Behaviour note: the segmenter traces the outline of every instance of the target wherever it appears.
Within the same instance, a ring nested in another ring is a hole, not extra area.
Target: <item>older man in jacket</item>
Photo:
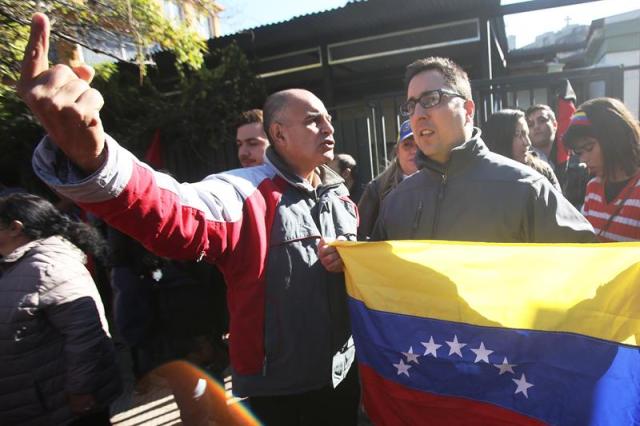
[[[249,397],[252,408],[267,425],[356,424],[359,392],[355,368],[350,368],[354,357],[342,274],[331,274],[318,263],[317,248],[321,237],[356,236],[356,210],[340,177],[324,164],[333,157],[334,140],[331,118],[321,100],[306,90],[296,89],[271,94],[264,107],[264,126],[272,146],[267,150],[265,164],[214,175],[194,184],[180,184],[169,176],[151,170],[104,133],[99,115],[103,102],[100,93],[89,87],[92,72],[86,65],[73,69],[59,65],[49,68],[47,61],[49,23],[44,15],[35,14],[17,91],[49,133],[33,155],[34,170],[47,184],[160,255],[178,259],[197,259],[216,263],[225,276],[230,317],[230,348],[234,393]]]

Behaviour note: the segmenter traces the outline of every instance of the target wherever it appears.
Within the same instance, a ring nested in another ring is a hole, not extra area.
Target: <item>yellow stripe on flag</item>
[[[635,335],[640,335],[640,243],[590,244],[515,244],[415,241],[394,241],[373,243],[334,242],[345,264],[347,291],[351,297],[361,300],[370,309],[477,325],[537,330],[571,332],[617,342],[638,345]]]

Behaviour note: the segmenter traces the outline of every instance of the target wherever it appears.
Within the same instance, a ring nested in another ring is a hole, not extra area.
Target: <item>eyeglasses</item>
[[[438,89],[436,90],[426,91],[421,94],[418,99],[413,98],[409,98],[400,108],[401,113],[406,117],[409,117],[413,115],[417,104],[420,104],[424,109],[428,109],[434,107],[439,104],[442,100],[443,95],[447,95],[453,97],[459,97],[463,99],[467,99],[465,97],[458,93],[444,89]]]

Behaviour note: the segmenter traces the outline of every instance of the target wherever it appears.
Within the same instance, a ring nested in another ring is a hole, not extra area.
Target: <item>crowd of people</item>
[[[474,126],[475,107],[467,73],[450,59],[432,56],[407,65],[405,115],[390,164],[356,196],[357,167],[352,156],[335,154],[332,119],[321,99],[305,89],[288,89],[269,95],[262,110],[246,111],[238,121],[236,140],[241,168],[209,176],[200,182],[185,184],[144,164],[104,132],[100,119],[102,96],[89,85],[91,70],[47,65],[49,23],[43,14],[34,17],[17,91],[48,133],[33,153],[34,172],[56,192],[107,223],[114,257],[111,276],[115,324],[131,346],[138,378],[169,359],[183,358],[205,366],[223,334],[227,340],[234,394],[244,397],[255,415],[266,425],[356,425],[361,394],[348,315],[342,260],[330,241],[337,238],[367,241],[414,239],[493,242],[582,243],[640,240],[640,126],[622,102],[608,98],[591,99],[578,107],[562,140],[573,153],[564,163],[556,160],[558,125],[552,108],[538,104],[525,111],[507,109],[494,113],[481,130]],[[50,203],[34,195],[18,194],[0,196],[0,290],[3,294],[1,335],[0,420],[9,424],[108,424],[108,407],[120,390],[113,347],[99,294],[83,262],[82,250],[97,259],[104,258],[103,241],[85,225],[65,218]],[[199,424],[205,416],[192,395],[179,402],[185,424]],[[177,299],[167,281],[191,289],[186,303],[202,303],[173,311]],[[169,339],[150,331],[165,315],[165,326],[194,332]],[[225,280],[227,293],[199,288],[197,282]],[[159,311],[150,290],[163,283],[166,302]],[[201,380],[187,383],[169,375],[175,389],[197,390]],[[187,272],[204,263],[216,266],[215,275]],[[226,300],[225,304],[207,305],[208,299]],[[186,319],[199,315],[192,327]],[[226,312],[217,319],[208,314]]]

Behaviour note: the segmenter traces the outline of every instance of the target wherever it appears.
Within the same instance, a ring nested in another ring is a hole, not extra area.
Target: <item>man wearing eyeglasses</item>
[[[333,158],[334,140],[331,118],[321,100],[307,90],[293,89],[272,94],[264,105],[264,125],[270,143],[264,164],[213,175],[197,183],[183,184],[146,166],[105,133],[99,115],[103,100],[99,92],[89,86],[93,70],[84,65],[74,68],[48,65],[49,22],[46,16],[35,13],[17,90],[19,94],[49,134],[34,151],[34,171],[51,187],[135,239],[160,256],[184,260],[196,259],[215,263],[223,273],[228,287],[227,295],[230,321],[230,350],[234,394],[249,397],[251,407],[265,425],[356,425],[359,389],[356,367],[352,367],[355,351],[351,337],[343,275],[328,273],[318,262],[317,248],[321,238],[356,237],[356,205],[350,200],[342,179],[324,164]]]
[[[437,239],[496,242],[577,242],[594,240],[592,228],[579,212],[540,175],[521,164],[489,151],[473,124],[474,108],[470,83],[466,73],[456,64],[448,58],[432,57],[416,61],[406,68],[407,100],[402,109],[409,118],[416,143],[420,150],[416,158],[421,171],[403,182],[385,198],[373,238],[377,240],[417,239]]]
[[[474,106],[470,84],[466,72],[448,58],[431,57],[415,61],[406,68],[407,100],[401,109],[409,117],[415,141],[419,149],[416,159],[420,171],[402,182],[385,198],[371,240],[433,239],[442,240],[492,242],[595,242],[593,229],[583,216],[542,176],[525,165],[489,151],[473,124]],[[342,268],[341,258],[332,247],[320,245],[320,261],[330,270],[339,272]]]
[[[595,242],[593,229],[583,216],[541,175],[524,165],[490,151],[482,140],[479,129],[473,126],[474,103],[471,97],[471,87],[466,72],[448,58],[431,57],[413,62],[406,68],[407,100],[401,111],[409,117],[414,137],[420,151],[416,157],[420,171],[402,182],[386,197],[372,235],[373,240],[396,240],[427,239],[461,241],[510,242]],[[337,252],[329,246],[320,245],[320,260],[329,270],[340,271],[343,265]]]

